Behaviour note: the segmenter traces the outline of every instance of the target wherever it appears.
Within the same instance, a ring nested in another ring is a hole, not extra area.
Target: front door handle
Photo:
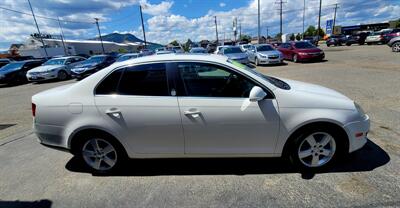
[[[195,118],[199,117],[201,113],[200,111],[194,109],[192,110],[193,109],[185,111],[184,110],[184,115],[190,116],[189,115]]]
[[[105,113],[112,116],[117,118],[121,118],[121,111],[117,108],[111,108],[107,110],[106,109]]]

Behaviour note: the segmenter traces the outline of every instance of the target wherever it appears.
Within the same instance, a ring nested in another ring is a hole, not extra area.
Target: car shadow
[[[18,201],[20,200],[12,201],[4,201],[0,200],[0,207],[9,208],[50,208],[52,205],[52,201],[45,199],[38,201]]]
[[[322,60],[317,60],[319,61],[315,60],[316,61],[312,60],[308,61],[303,61],[297,63],[304,64],[308,64],[321,63],[328,62],[328,60],[324,59]]]
[[[384,165],[390,161],[389,155],[382,149],[372,141],[368,140],[367,144],[361,149],[347,156],[346,159],[339,162],[334,166],[326,170],[318,172],[301,172],[294,168],[287,159],[279,158],[210,158],[194,159],[190,158],[180,159],[132,159],[127,162],[126,167],[112,174],[92,174],[95,176],[149,176],[172,175],[236,175],[259,174],[273,174],[296,173],[300,173],[303,179],[311,179],[317,174],[344,172],[360,172],[371,171],[379,167]],[[65,166],[67,170],[74,172],[91,173],[89,169],[85,167],[83,163],[75,157],[72,157]]]

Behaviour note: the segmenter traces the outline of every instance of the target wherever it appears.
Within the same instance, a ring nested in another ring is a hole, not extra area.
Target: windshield
[[[49,60],[42,65],[64,65],[64,63],[66,59],[51,59]]]
[[[120,56],[117,60],[117,62],[119,62],[127,60],[132,58],[136,58],[139,56],[137,55],[122,55],[124,56]]]
[[[25,63],[21,62],[19,63],[10,63],[0,68],[0,71],[5,71],[17,69],[21,68],[24,64]]]
[[[229,59],[228,58],[227,62],[232,64],[241,69],[251,73],[257,76],[262,78],[273,85],[281,89],[288,90],[290,89],[290,86],[285,82],[281,80],[274,77],[268,76],[263,74],[259,72],[255,69],[249,67],[236,61]]]
[[[257,49],[257,51],[271,51],[276,50],[274,48],[269,45],[261,45],[263,46],[258,46]]]
[[[243,53],[241,49],[238,47],[226,47],[226,49],[225,47],[223,51],[224,53],[225,54],[239,53]]]
[[[104,61],[106,57],[107,56],[94,56],[92,57],[91,57],[83,62],[82,64],[98,63],[100,63]]]
[[[307,48],[315,48],[315,46],[308,42],[296,42],[295,45],[295,47],[300,49]]]

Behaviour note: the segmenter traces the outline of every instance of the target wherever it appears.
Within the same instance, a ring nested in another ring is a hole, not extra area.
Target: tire
[[[83,135],[78,139],[81,139],[80,143],[75,151],[75,153],[82,162],[88,168],[94,173],[106,174],[113,173],[120,169],[126,161],[128,157],[124,149],[121,144],[114,139],[108,136],[101,134],[96,133],[94,134],[87,134]]]
[[[256,56],[255,59],[255,65],[258,66],[259,66],[259,62]]]
[[[372,43],[367,43],[367,45],[372,45]]]
[[[292,58],[293,62],[298,63],[298,55],[296,54],[294,54]]]
[[[396,42],[392,44],[392,51],[395,52],[400,52],[400,42]]]
[[[62,81],[66,80],[68,78],[68,74],[64,71],[62,70],[58,72],[57,78]]]
[[[327,44],[327,47],[330,47],[330,44]]]
[[[351,43],[346,43],[346,46],[351,46]]]
[[[287,154],[292,164],[296,166],[299,170],[310,171],[319,171],[328,168],[336,162],[339,157],[346,155],[346,143],[340,138],[343,138],[337,129],[331,127],[317,126],[319,127],[305,129],[301,132],[297,138],[293,140],[291,144]]]

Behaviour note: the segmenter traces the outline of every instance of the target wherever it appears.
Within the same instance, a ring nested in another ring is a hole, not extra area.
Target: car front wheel
[[[290,150],[290,155],[289,155],[291,162],[302,170],[317,170],[325,168],[333,164],[337,157],[344,151],[344,147],[343,143],[339,140],[340,136],[335,130],[328,128],[321,128],[305,132],[296,139],[294,141]]]
[[[255,65],[258,66],[259,64],[258,58],[256,56],[255,58]]]
[[[296,54],[294,55],[293,56],[293,62],[297,63],[298,61],[298,55]]]
[[[68,78],[68,74],[64,71],[59,71],[58,74],[58,79],[62,81],[67,79]]]

